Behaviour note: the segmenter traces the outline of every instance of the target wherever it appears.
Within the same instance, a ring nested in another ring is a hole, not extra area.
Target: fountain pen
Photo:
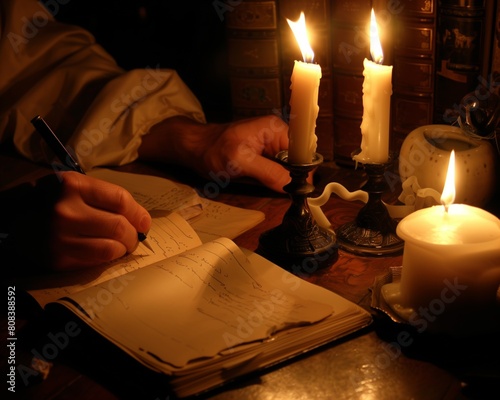
[[[76,159],[75,159],[61,142],[57,136],[40,115],[36,115],[31,121],[34,126],[48,145],[68,170],[70,170],[85,174],[85,172]],[[150,244],[148,243],[146,234],[138,231],[138,240],[144,244],[149,249],[154,252]]]

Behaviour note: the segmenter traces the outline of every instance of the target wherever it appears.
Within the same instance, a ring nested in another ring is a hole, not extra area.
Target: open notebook
[[[71,311],[83,322],[145,367],[165,377],[165,385],[179,397],[200,393],[251,372],[290,358],[362,328],[371,322],[371,315],[363,309],[330,291],[302,280],[249,250],[241,249],[226,236],[203,242],[191,225],[176,212],[153,219],[153,226],[148,236],[153,252],[142,245],[132,254],[100,268],[72,273],[52,275],[26,282],[30,294],[49,311],[56,313],[62,309]]]
[[[164,215],[171,212],[176,212],[188,221],[203,241],[210,240],[222,236],[232,239],[263,221],[265,216],[261,211],[244,209],[231,206],[199,196],[195,190],[189,186],[160,177],[138,174],[119,172],[108,169],[95,169],[88,173],[92,176],[121,186],[130,192],[136,201],[149,211],[153,217]]]

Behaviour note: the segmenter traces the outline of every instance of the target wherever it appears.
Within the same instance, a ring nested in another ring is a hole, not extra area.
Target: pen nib
[[[154,253],[156,253],[155,252],[148,241],[147,238],[146,234],[139,232],[138,234],[138,238],[141,243],[142,243],[150,250]]]
[[[155,252],[151,246],[147,239],[141,242],[150,250],[154,253],[155,253]]]

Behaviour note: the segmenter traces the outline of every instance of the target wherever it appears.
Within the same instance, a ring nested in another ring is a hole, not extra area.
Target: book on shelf
[[[488,72],[488,79],[487,81],[490,86],[488,88],[490,93],[500,97],[500,1],[496,1],[493,12],[494,16],[493,21],[492,32],[491,51],[490,68]],[[499,127],[495,125],[495,137],[491,139],[492,146],[497,149],[496,153],[497,177],[497,183],[496,198],[500,200],[500,151]],[[496,201],[497,205],[498,201]]]
[[[236,119],[282,112],[283,102],[280,47],[276,1],[259,1],[247,0],[240,3],[224,14],[227,43],[228,62],[233,115]]]
[[[421,126],[431,124],[433,120],[435,95],[434,90],[434,79],[436,68],[436,48],[437,0],[418,0],[416,1],[405,1],[397,8],[392,10],[386,9],[392,31],[389,35],[392,39],[392,52],[390,62],[393,66],[393,92],[391,102],[391,148],[396,151],[400,149],[402,142],[411,131]]]
[[[499,94],[497,85],[500,83],[500,1],[497,1],[494,11],[494,15],[492,32],[491,53],[491,66],[490,71],[488,71],[491,76],[491,80],[494,85],[495,83],[495,93]]]
[[[489,80],[491,65],[491,48],[494,32],[496,1],[476,0],[468,2],[457,0],[439,0],[438,7],[437,48],[435,93],[434,122],[449,124],[455,122],[459,111],[458,106],[465,95],[475,91],[486,82],[486,89],[489,90]]]
[[[459,105],[464,96],[473,91],[485,82],[490,82],[491,44],[494,33],[494,13],[496,1],[474,0],[469,2],[458,0],[431,0],[401,1],[396,4],[386,0],[374,0],[381,15],[386,14],[388,23],[385,27],[389,33],[389,40],[384,47],[389,49],[391,56],[389,63],[393,64],[393,91],[391,109],[391,149],[397,153],[407,135],[413,130],[421,126],[431,124],[456,124],[460,112]]]
[[[355,0],[353,1],[331,1],[332,12],[331,17],[331,24],[333,93],[334,137],[334,158],[337,163],[348,165],[354,165],[351,153],[360,148],[361,140],[361,126],[363,111],[363,96],[362,87],[364,79],[363,74],[363,60],[366,58],[370,59],[370,42],[368,32],[370,20],[371,0]]]
[[[180,397],[198,394],[250,373],[286,360],[363,328],[371,323],[371,315],[364,309],[332,292],[301,279],[253,252],[238,247],[231,239],[218,235],[226,230],[233,235],[256,224],[260,217],[259,212],[214,204],[206,217],[209,222],[197,226],[206,234],[200,236],[196,231],[196,219],[203,219],[204,210],[197,214],[197,198],[188,188],[167,182],[158,182],[160,178],[140,176],[132,184],[128,183],[133,175],[122,176],[114,172],[100,171],[97,175],[116,183],[127,182],[132,194],[157,211],[148,237],[152,250],[141,244],[134,253],[96,269],[22,278],[17,281],[16,287],[23,288],[56,320],[58,316],[73,323],[72,332],[89,330],[103,339],[112,353],[118,353],[132,364],[134,372],[138,369],[165,385],[165,389]],[[191,224],[179,214],[184,212],[195,222]],[[164,212],[167,207],[174,207],[178,212]],[[140,187],[140,182],[150,185],[146,190]],[[112,367],[120,371],[120,367],[109,361]],[[211,228],[215,219],[219,226]],[[95,344],[88,341],[89,350]],[[215,229],[208,236],[206,230]],[[145,198],[148,192],[153,198]]]

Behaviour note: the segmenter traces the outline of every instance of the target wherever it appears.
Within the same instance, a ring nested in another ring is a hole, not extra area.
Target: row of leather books
[[[393,66],[393,90],[391,112],[391,150],[397,152],[407,134],[419,126],[434,123],[452,124],[458,115],[460,102],[465,95],[491,79],[495,65],[493,61],[497,8],[496,0],[353,0],[314,0],[310,1],[290,0],[242,0],[227,2],[225,17],[233,115],[235,119],[275,113],[287,120],[289,114],[290,80],[294,60],[301,58],[300,50],[285,19],[297,20],[302,10],[305,15],[312,48],[315,52],[315,60],[322,68],[318,103],[320,108],[317,121],[318,151],[327,160],[334,160],[340,164],[352,165],[352,154],[361,144],[363,58],[370,58],[368,27],[372,7],[377,16],[384,53],[384,64]]]

